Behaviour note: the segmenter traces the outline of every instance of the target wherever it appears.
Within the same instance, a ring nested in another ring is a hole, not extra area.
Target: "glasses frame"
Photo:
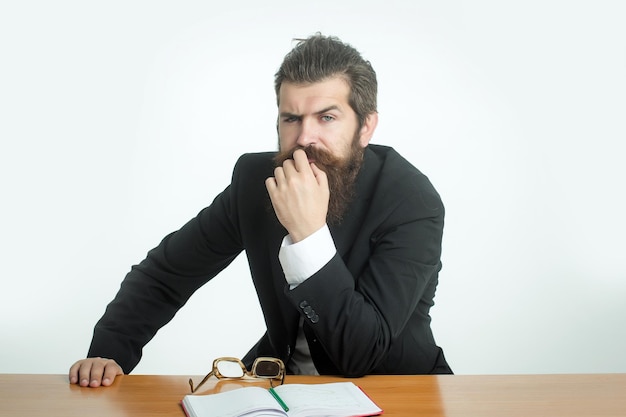
[[[198,385],[194,387],[193,378],[189,378],[189,382],[191,393],[195,393],[212,375],[219,379],[243,379],[247,378],[269,379],[271,387],[274,387],[273,382],[275,380],[280,380],[280,385],[284,384],[285,372],[285,367],[283,361],[277,358],[269,357],[258,357],[255,360],[249,372],[246,367],[239,358],[231,357],[222,357],[214,359],[212,366],[212,370],[202,379]],[[222,361],[239,364],[242,371],[242,376],[238,377],[231,377],[220,374],[217,364]],[[270,362],[275,363],[279,366],[278,375],[270,377],[257,374],[257,366],[263,362]]]

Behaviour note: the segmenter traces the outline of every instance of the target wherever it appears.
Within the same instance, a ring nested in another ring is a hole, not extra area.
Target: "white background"
[[[233,164],[240,153],[276,149],[274,73],[296,38],[319,32],[336,35],[361,51],[378,72],[380,125],[373,142],[393,146],[430,177],[445,201],[447,212],[441,280],[432,314],[435,336],[458,374],[626,372],[625,164],[626,112],[626,7],[623,1],[325,1],[308,2],[126,1],[92,2],[66,1],[4,1],[0,7],[0,262],[0,373],[65,373],[69,365],[86,354],[93,327],[125,275],[166,234],[182,226],[228,184]],[[202,374],[216,356],[243,355],[265,330],[243,255],[216,279],[202,288],[146,348],[135,373]]]

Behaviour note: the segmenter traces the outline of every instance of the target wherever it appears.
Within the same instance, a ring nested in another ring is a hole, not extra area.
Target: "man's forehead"
[[[282,111],[291,111],[299,109],[310,111],[319,111],[323,109],[332,107],[340,110],[349,105],[349,85],[340,77],[336,77],[314,83],[300,84],[286,82],[281,85],[279,96],[279,109]]]

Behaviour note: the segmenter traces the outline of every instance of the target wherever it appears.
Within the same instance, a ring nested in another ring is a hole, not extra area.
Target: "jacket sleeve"
[[[140,360],[143,348],[154,336],[159,329],[171,320],[176,313],[196,290],[230,264],[241,251],[242,247],[231,190],[229,186],[206,208],[179,230],[166,236],[156,248],[152,249],[141,263],[134,266],[124,279],[118,292],[95,327],[88,357],[100,356],[115,359],[126,373],[131,372]]]
[[[389,359],[390,351],[394,349],[398,372],[417,373],[419,369],[430,370],[435,357],[415,358],[419,349],[416,345],[427,345],[425,352],[434,352],[434,347],[428,311],[432,304],[439,271],[444,215],[444,209],[438,194],[432,189],[404,193],[393,201],[385,198],[369,210],[374,212],[364,224],[375,224],[371,231],[365,231],[369,240],[363,249],[352,249],[361,253],[350,255],[366,258],[365,266],[357,272],[350,270],[338,253],[320,270],[293,290],[286,292],[294,307],[299,310],[307,326],[314,331],[314,342],[319,343],[341,375],[356,377],[374,372],[381,362]],[[415,360],[426,363],[415,364]],[[318,369],[322,374],[327,371]]]

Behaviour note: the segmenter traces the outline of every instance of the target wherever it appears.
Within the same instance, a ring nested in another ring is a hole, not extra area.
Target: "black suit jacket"
[[[266,178],[273,175],[273,153],[244,154],[237,162],[230,185],[206,208],[179,230],[169,235],[127,274],[118,293],[96,325],[88,357],[101,356],[115,359],[128,374],[140,360],[143,346],[169,321],[195,291],[225,268],[244,249],[246,254],[268,330],[243,360],[249,366],[257,356],[276,356],[287,363],[294,349],[300,316],[304,318],[304,327],[314,363],[319,373],[358,376],[371,373],[402,374],[451,373],[440,348],[436,346],[430,327],[429,309],[432,305],[440,269],[441,242],[444,220],[444,208],[439,196],[427,178],[391,148],[371,144],[365,151],[364,163],[356,183],[356,196],[341,224],[329,227],[337,249],[335,256],[320,270],[293,290],[289,290],[278,257],[279,248],[286,231],[277,220],[264,184]]]

